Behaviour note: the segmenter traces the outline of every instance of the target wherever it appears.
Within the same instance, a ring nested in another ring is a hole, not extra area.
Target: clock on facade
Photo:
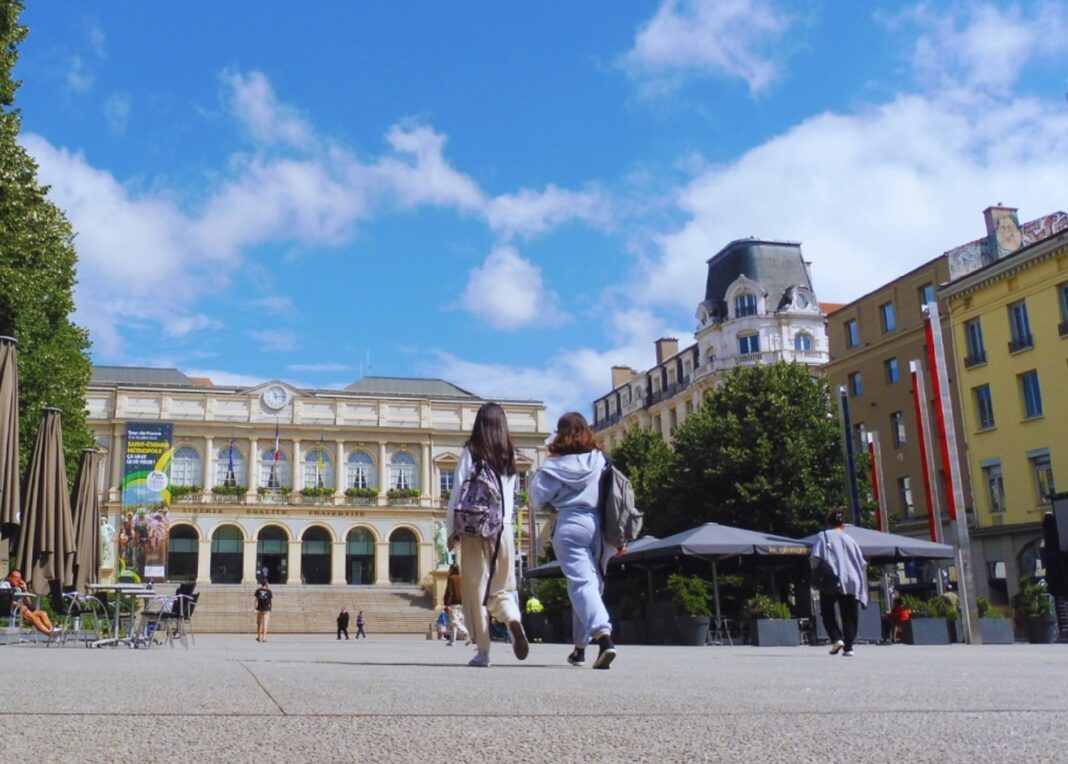
[[[808,296],[803,292],[798,292],[795,297],[795,304],[797,308],[801,309],[805,309],[809,306],[810,302]]]
[[[263,391],[261,398],[263,405],[272,410],[277,410],[283,408],[288,401],[289,396],[287,390],[283,387],[279,385],[271,385]]]

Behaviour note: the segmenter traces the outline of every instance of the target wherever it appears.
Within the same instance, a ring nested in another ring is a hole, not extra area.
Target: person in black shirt
[[[273,594],[269,588],[268,580],[264,578],[261,583],[261,587],[254,592],[255,600],[255,604],[254,611],[256,615],[257,629],[257,641],[266,642],[266,637],[268,625],[272,608],[272,600]]]
[[[350,617],[345,607],[342,608],[337,618],[337,639],[340,640],[343,632],[346,639],[349,639],[348,629]]]

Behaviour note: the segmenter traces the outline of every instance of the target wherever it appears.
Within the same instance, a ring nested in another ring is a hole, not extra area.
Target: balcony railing
[[[965,357],[964,362],[965,368],[970,368],[984,364],[987,362],[985,351],[978,351]]]
[[[592,428],[595,431],[599,431],[615,425],[620,421],[622,417],[621,413],[617,412],[613,414],[596,421]]]
[[[1015,338],[1008,343],[1009,352],[1013,353],[1028,349],[1033,347],[1033,338],[1031,334],[1026,334]]]

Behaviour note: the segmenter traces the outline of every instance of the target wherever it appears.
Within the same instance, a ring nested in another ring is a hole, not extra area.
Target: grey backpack
[[[627,476],[612,465],[606,454],[606,463],[600,478],[598,507],[602,518],[602,537],[605,544],[614,547],[619,547],[636,539],[640,534],[643,523],[643,514],[636,509],[633,489]]]

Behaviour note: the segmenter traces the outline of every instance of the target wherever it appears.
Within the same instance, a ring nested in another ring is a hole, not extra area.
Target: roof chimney
[[[626,366],[613,366],[611,370],[612,372],[612,388],[615,389],[630,381],[637,373],[633,368]]]
[[[662,363],[666,359],[678,353],[678,342],[677,338],[661,338],[655,341],[656,353],[656,361],[658,365]]]
[[[1016,208],[1005,207],[1000,204],[990,207],[983,212],[987,231],[988,252],[993,259],[1000,259],[1018,250],[1022,244],[1022,235]]]

